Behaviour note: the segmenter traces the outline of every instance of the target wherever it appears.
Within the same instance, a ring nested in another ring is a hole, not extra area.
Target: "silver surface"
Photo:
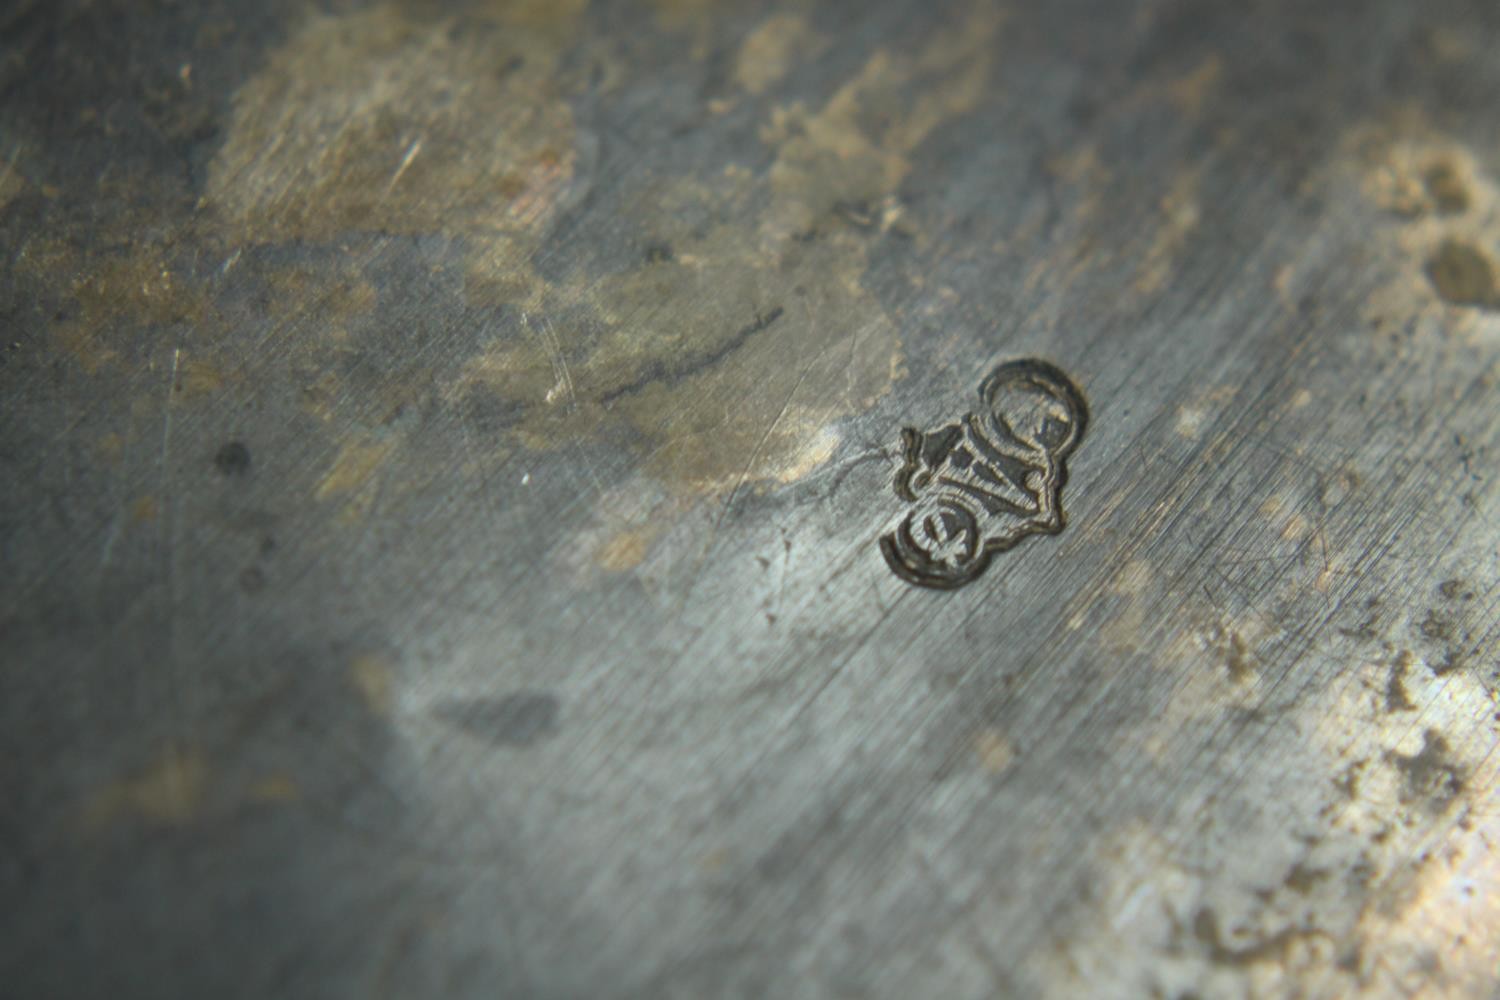
[[[1180,997],[1497,996],[1500,953],[1497,779],[1500,253],[1500,16],[1483,3],[621,4],[216,3],[197,5],[15,4],[0,16],[0,314],[5,326],[0,417],[0,979],[13,996]],[[978,384],[1001,361],[1047,358],[1083,389],[1091,423],[1068,463],[1065,530],[1006,551],[962,590],[929,592],[892,575],[876,543],[904,511],[893,488],[903,427],[937,428],[972,409]]]

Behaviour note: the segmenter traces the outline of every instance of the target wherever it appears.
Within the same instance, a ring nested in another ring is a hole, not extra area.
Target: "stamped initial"
[[[1087,404],[1070,378],[1050,363],[1026,359],[1001,364],[980,386],[980,407],[956,422],[927,432],[909,428],[902,430],[902,464],[893,482],[896,494],[910,506],[897,525],[880,538],[880,547],[890,568],[904,580],[925,587],[952,589],[970,582],[985,570],[992,556],[1009,549],[1031,534],[1058,534],[1066,524],[1060,496],[1066,480],[1065,460],[1081,439],[1087,422]]]

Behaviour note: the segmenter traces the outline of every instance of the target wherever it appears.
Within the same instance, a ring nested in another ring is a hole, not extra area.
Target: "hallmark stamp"
[[[1012,548],[1030,534],[1058,534],[1066,524],[1060,496],[1066,480],[1065,460],[1084,434],[1088,411],[1081,392],[1061,370],[1045,362],[1027,359],[1001,364],[980,386],[980,407],[954,423],[926,432],[908,428],[902,431],[903,464],[895,476],[894,491],[911,506],[897,525],[880,539],[881,549],[892,571],[909,583],[950,590],[970,582],[984,571],[993,555]]]

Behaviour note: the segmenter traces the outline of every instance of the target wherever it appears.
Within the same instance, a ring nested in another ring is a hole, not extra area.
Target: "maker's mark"
[[[1065,459],[1081,439],[1087,422],[1087,408],[1081,392],[1060,369],[1039,360],[1018,360],[998,366],[980,386],[981,407],[957,422],[926,432],[908,428],[902,431],[903,463],[893,483],[897,494],[912,505],[900,522],[880,539],[881,550],[894,573],[915,585],[947,589],[962,586],[981,574],[994,554],[1009,549],[1028,535],[1060,533],[1065,522],[1059,496],[1066,479]]]

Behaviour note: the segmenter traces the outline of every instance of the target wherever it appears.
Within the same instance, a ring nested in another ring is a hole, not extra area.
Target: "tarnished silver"
[[[1500,5],[1490,0],[819,0],[211,0],[200,2],[0,1],[0,993],[6,998],[794,1000],[1497,997],[1500,943]]]

